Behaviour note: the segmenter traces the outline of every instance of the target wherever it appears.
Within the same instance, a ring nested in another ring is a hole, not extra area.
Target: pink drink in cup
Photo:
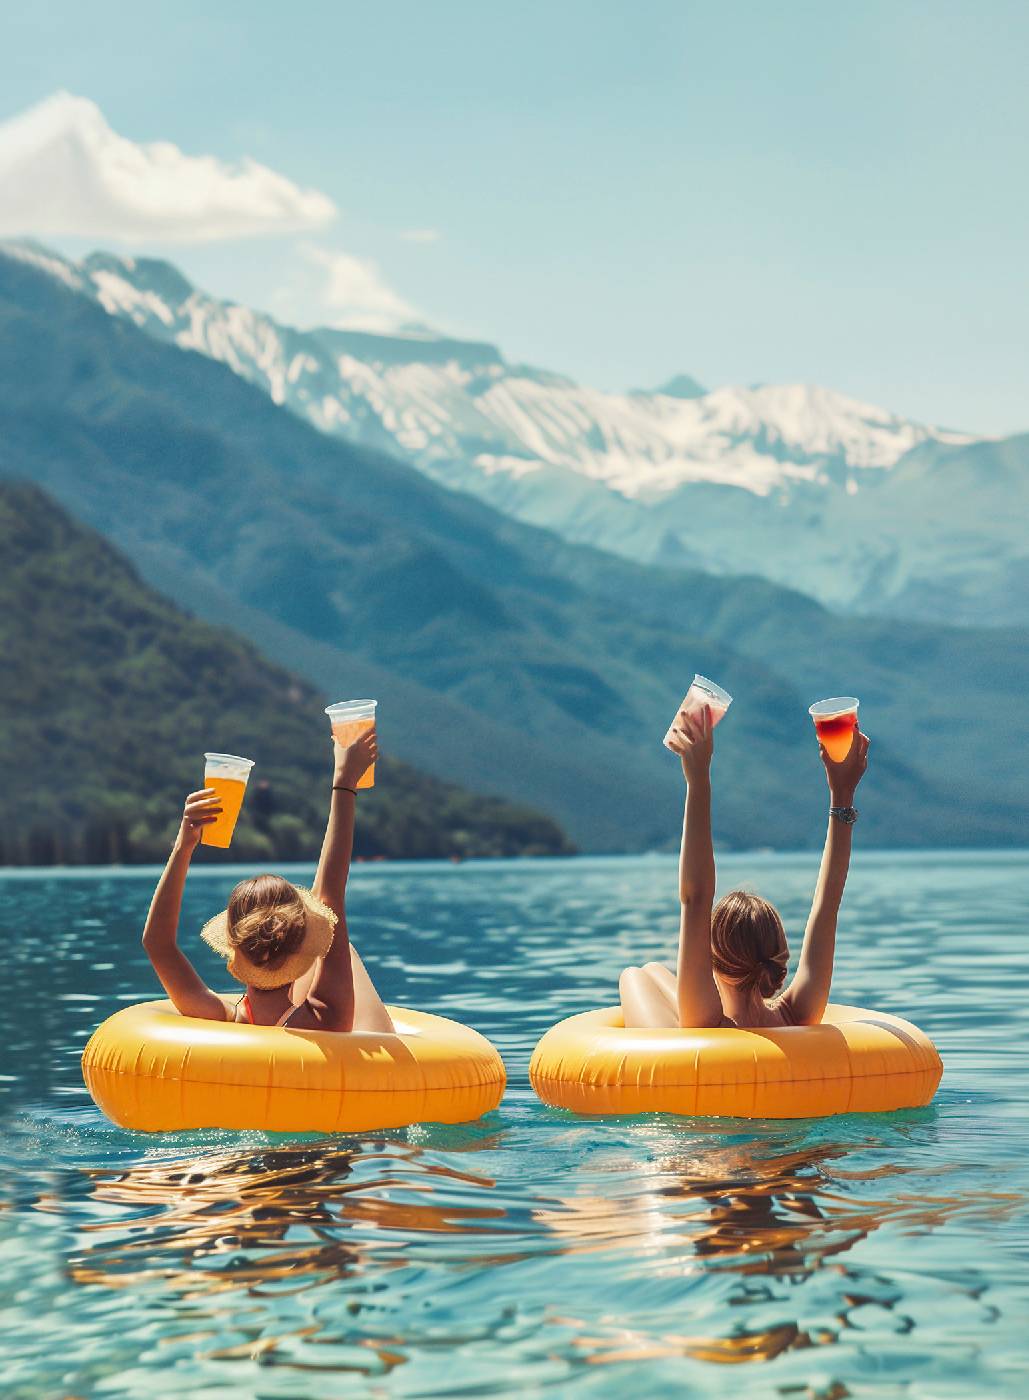
[[[809,712],[815,725],[816,735],[831,760],[838,763],[847,757],[857,728],[859,699],[853,697],[834,697],[809,706]]]
[[[699,713],[705,706],[710,707],[712,730],[724,716],[732,702],[732,696],[715,683],[697,673],[694,678],[684,699],[663,740],[665,747],[672,748],[669,741],[674,727],[680,723],[681,718]]]
[[[377,700],[355,700],[336,703],[327,707],[325,713],[329,716],[333,736],[345,745],[352,743],[364,732],[374,728]],[[366,789],[374,787],[375,775],[375,767],[374,762],[357,783],[358,789]]]

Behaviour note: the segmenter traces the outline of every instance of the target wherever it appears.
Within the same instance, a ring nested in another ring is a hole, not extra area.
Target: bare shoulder
[[[337,1017],[337,1010],[315,996],[307,999],[296,1008],[288,1023],[289,1029],[337,1033],[335,1022]]]
[[[777,1026],[794,1027],[797,1022],[787,990],[782,993],[772,1002],[766,1004],[770,1015],[774,1018],[771,1024]]]

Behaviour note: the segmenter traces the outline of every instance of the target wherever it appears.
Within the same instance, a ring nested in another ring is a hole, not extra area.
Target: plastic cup
[[[809,711],[815,726],[816,736],[833,762],[840,762],[847,757],[857,728],[859,700],[854,697],[834,697],[810,705]]]
[[[205,753],[205,771],[204,786],[216,790],[223,810],[215,822],[202,828],[201,843],[220,848],[229,847],[240,810],[250,772],[254,765],[252,760],[234,755],[215,753]]]
[[[325,713],[329,716],[333,735],[341,744],[348,745],[362,734],[375,726],[377,700],[372,699],[337,702],[325,708]],[[374,788],[374,762],[357,783],[357,789],[365,789]]]
[[[682,717],[692,715],[702,710],[705,705],[710,708],[712,730],[724,716],[732,702],[732,696],[715,683],[700,675],[696,674],[663,740],[665,747],[671,748],[672,729],[677,725]]]

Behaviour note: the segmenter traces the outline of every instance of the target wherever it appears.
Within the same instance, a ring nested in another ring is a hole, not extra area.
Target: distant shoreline
[[[649,861],[672,864],[679,858],[676,852],[655,851],[638,853],[580,853],[569,855],[470,857],[456,861],[446,858],[386,858],[354,862],[352,877],[373,872],[405,872],[455,870],[467,865],[479,869],[490,866],[553,866]],[[929,858],[963,861],[988,860],[1000,862],[1029,857],[1029,845],[1002,847],[939,847],[869,848],[855,854],[855,864],[886,859],[892,862],[915,863]],[[156,877],[164,867],[159,863],[140,864],[17,866],[0,866],[0,880],[52,877],[73,878],[81,876]],[[762,848],[718,852],[718,860],[726,862],[816,860],[820,852],[813,847],[778,850]],[[260,861],[193,866],[189,878],[242,876],[266,867]],[[317,862],[313,861],[273,862],[278,872],[314,871]]]

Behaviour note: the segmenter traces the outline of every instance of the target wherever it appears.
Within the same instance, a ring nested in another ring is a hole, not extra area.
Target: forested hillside
[[[77,524],[32,485],[0,483],[0,644],[5,676],[0,702],[0,863],[143,861],[164,858],[187,791],[202,785],[204,750],[239,752],[257,760],[231,850],[223,855],[205,847],[201,859],[270,860],[313,859],[320,845],[331,778],[331,747],[323,700],[314,687],[266,661],[253,646],[228,631],[196,620],[144,585],[133,568],[101,537]],[[378,764],[376,789],[360,797],[355,849],[359,855],[402,857],[546,854],[572,849],[555,823],[530,809],[464,791],[399,762],[387,752]]]

